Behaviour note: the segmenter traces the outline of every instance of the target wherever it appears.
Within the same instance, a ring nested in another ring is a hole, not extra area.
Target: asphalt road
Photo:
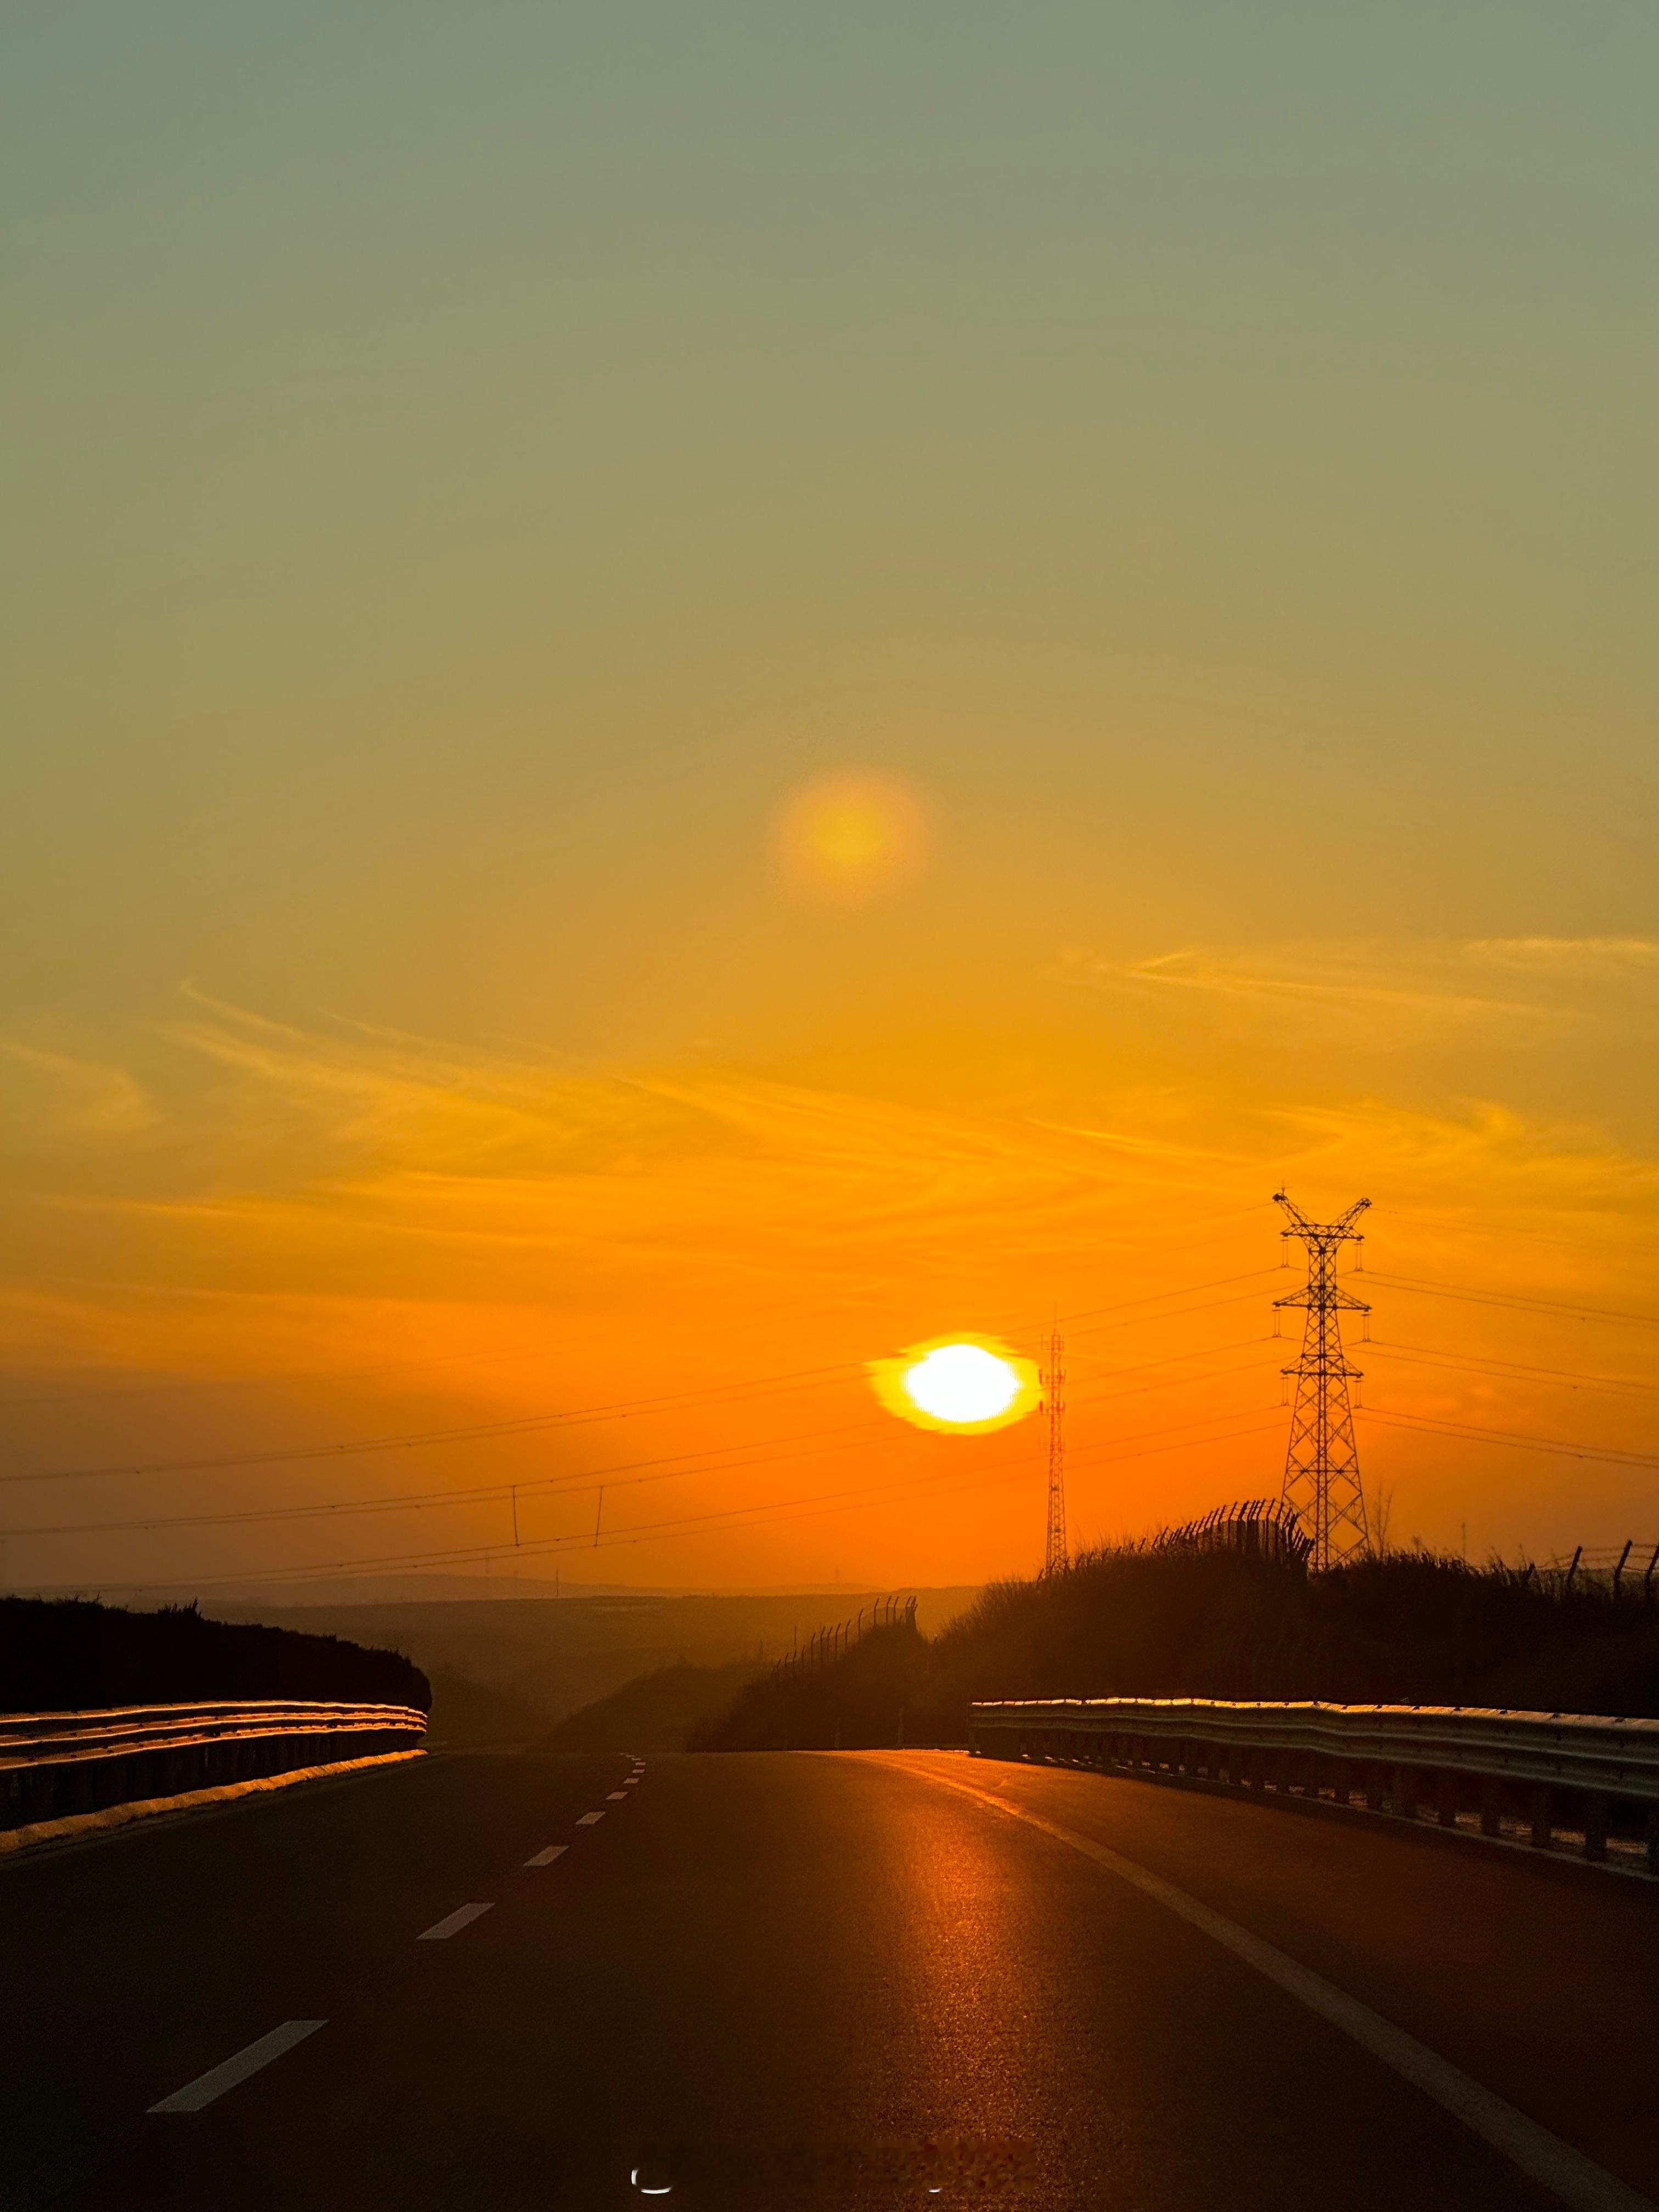
[[[892,2206],[955,2201],[1122,2212],[1544,2210],[1564,2202],[1376,2050],[1319,2008],[1319,1989],[1340,1991],[1519,2114],[1630,2187],[1659,2200],[1659,1893],[1638,1883],[1536,1866],[1531,1861],[1130,1780],[924,1753],[653,1757],[633,1782],[624,1759],[480,1755],[430,1760],[279,1796],[0,1873],[0,2204],[391,2212],[635,2205],[665,2187],[684,2207]],[[1624,2204],[1615,2181],[1577,2170],[1584,2203]]]

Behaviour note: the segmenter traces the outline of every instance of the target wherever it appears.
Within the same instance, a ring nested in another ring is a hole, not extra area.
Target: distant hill
[[[256,1620],[297,1631],[325,1631],[363,1644],[389,1646],[407,1655],[433,1679],[434,1697],[434,1737],[458,1742],[501,1741],[535,1735],[635,1680],[673,1667],[724,1668],[739,1662],[764,1667],[823,1626],[847,1620],[869,1602],[868,1594],[843,1588],[801,1593],[674,1595],[636,1590],[507,1601],[476,1595],[461,1601],[275,1606],[266,1596],[226,1601],[208,1609],[222,1620]],[[918,1620],[928,1630],[939,1630],[975,1601],[977,1591],[969,1586],[918,1592]]]
[[[295,1607],[539,1601],[713,1599],[717,1601],[829,1596],[854,1607],[873,1593],[871,1585],[842,1584],[826,1593],[818,1584],[725,1589],[700,1585],[644,1585],[613,1583],[580,1574],[517,1572],[507,1559],[499,1572],[417,1572],[303,1576],[252,1583],[155,1585],[143,1593],[155,1604],[198,1603],[210,1614],[232,1609],[252,1613]],[[29,1595],[54,1597],[99,1595],[77,1584],[32,1589]]]
[[[544,1748],[560,1751],[626,1751],[640,1753],[684,1750],[695,1732],[720,1719],[738,1693],[765,1671],[757,1661],[738,1660],[722,1666],[673,1665],[635,1677],[617,1691],[563,1719],[544,1741]]]

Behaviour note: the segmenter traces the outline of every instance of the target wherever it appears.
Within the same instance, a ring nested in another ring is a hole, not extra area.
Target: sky
[[[974,1582],[1040,1559],[1044,1488],[1038,1423],[968,1437],[909,1430],[872,1395],[868,1364],[958,1330],[1030,1352],[1057,1316],[1066,1336],[1070,1521],[1080,1540],[1139,1531],[1279,1488],[1285,1448],[1279,1188],[1318,1218],[1368,1196],[1361,1465],[1395,1540],[1534,1556],[1659,1536],[1655,555],[1658,23],[1637,4],[1058,4],[544,3],[86,6],[12,9],[4,28],[7,711],[0,812],[2,1581],[128,1589],[394,1563],[691,1587]]]

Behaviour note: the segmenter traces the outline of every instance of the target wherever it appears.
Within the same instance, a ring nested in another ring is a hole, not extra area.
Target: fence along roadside
[[[914,1595],[905,1600],[896,1596],[877,1600],[854,1618],[817,1631],[806,1644],[782,1657],[770,1670],[772,1680],[785,1680],[817,1674],[834,1663],[869,1635],[888,1628],[914,1628],[919,1600]]]

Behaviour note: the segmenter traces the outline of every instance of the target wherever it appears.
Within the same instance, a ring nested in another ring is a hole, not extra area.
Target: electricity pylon
[[[1301,1358],[1282,1373],[1296,1378],[1291,1424],[1281,1495],[1312,1541],[1311,1566],[1322,1570],[1365,1554],[1370,1547],[1348,1383],[1362,1374],[1346,1360],[1339,1320],[1342,1312],[1370,1313],[1369,1305],[1337,1283],[1335,1268],[1344,1243],[1364,1241],[1352,1225],[1370,1204],[1362,1197],[1334,1223],[1315,1224],[1280,1190],[1274,1198],[1291,1224],[1280,1237],[1300,1239],[1307,1250],[1308,1278],[1303,1291],[1275,1301],[1276,1308],[1304,1308],[1306,1315]]]
[[[1047,1416],[1048,1482],[1045,1551],[1043,1573],[1047,1575],[1064,1571],[1069,1563],[1064,1496],[1063,1388],[1066,1378],[1061,1362],[1063,1345],[1058,1328],[1054,1328],[1046,1340],[1042,1366],[1043,1409]]]

